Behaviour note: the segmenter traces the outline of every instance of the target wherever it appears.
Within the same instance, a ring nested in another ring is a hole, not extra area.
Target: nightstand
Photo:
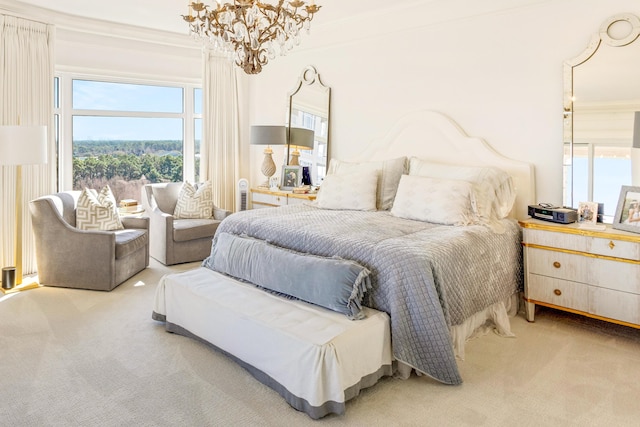
[[[602,231],[582,229],[576,224],[564,225],[531,219],[520,221],[523,232],[526,312],[528,321],[534,321],[535,305],[546,306],[640,329],[640,234],[630,233],[613,229],[609,225]]]
[[[310,201],[314,201],[316,198],[316,194],[295,194],[289,191],[274,191],[264,188],[250,188],[251,196],[251,209],[282,206],[289,205],[298,204]]]

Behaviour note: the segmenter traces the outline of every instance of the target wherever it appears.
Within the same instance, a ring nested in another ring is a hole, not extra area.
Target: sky
[[[135,112],[170,113],[171,117],[124,117],[73,115],[73,140],[183,140],[183,87],[172,87],[73,80],[73,110],[80,110],[122,111]],[[201,113],[202,97],[202,89],[196,89],[194,98],[195,113]],[[201,127],[196,126],[196,139],[200,139]]]

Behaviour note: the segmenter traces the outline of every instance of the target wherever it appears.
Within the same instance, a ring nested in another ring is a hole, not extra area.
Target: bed
[[[315,203],[239,212],[222,221],[214,238],[211,255],[203,262],[203,268],[231,278],[239,284],[253,283],[278,298],[307,301],[355,319],[366,318],[365,310],[389,314],[392,354],[404,377],[413,369],[446,384],[462,383],[456,359],[464,356],[464,342],[488,321],[503,335],[511,335],[507,313],[516,304],[522,285],[520,230],[515,219],[526,216],[527,208],[535,199],[533,169],[530,164],[511,160],[498,154],[481,139],[467,136],[453,121],[438,112],[420,111],[403,117],[385,138],[374,141],[361,157],[347,162],[333,160]],[[161,285],[154,310],[155,318],[172,323],[165,314],[166,284]],[[343,407],[319,413],[344,411]]]

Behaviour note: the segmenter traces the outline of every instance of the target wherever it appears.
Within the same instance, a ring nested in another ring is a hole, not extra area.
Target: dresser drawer
[[[527,299],[529,299],[581,311],[588,312],[589,308],[589,294],[588,290],[589,286],[582,283],[578,283],[551,277],[543,276],[535,274],[528,274],[525,295]]]
[[[252,193],[252,201],[254,208],[261,207],[256,205],[271,206],[269,207],[278,206],[282,206],[287,204],[287,196],[272,195],[260,193]]]
[[[564,233],[552,232],[535,229],[524,229],[524,243],[564,249],[631,260],[640,261],[640,243],[628,241]]]
[[[609,318],[636,324],[640,324],[640,295],[631,294],[613,290],[596,287],[591,287],[590,292],[590,313]]]
[[[528,273],[588,284],[600,287],[636,294],[640,294],[640,265],[627,262],[623,262],[576,254],[526,247],[527,269]]]

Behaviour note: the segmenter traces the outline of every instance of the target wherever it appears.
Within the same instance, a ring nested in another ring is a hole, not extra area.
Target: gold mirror
[[[289,95],[288,122],[288,136],[290,143],[287,150],[287,164],[298,164],[304,167],[309,167],[309,172],[312,185],[319,185],[325,177],[330,156],[330,88],[323,84],[317,71],[313,66],[306,66],[302,72],[296,87]],[[296,131],[301,128],[313,131],[313,141],[308,143],[302,141],[300,146],[294,143],[302,135],[301,142],[309,132]]]
[[[640,74],[640,42],[636,41],[640,32],[640,19],[633,14],[620,14],[612,17],[605,21],[586,49],[578,56],[564,62],[564,118],[563,205],[575,207],[582,201],[592,201],[604,204],[605,219],[609,219],[614,215],[622,185],[638,185],[639,177],[632,177],[632,169],[640,170],[636,150],[632,146],[635,112],[640,110],[640,86],[638,78]]]

